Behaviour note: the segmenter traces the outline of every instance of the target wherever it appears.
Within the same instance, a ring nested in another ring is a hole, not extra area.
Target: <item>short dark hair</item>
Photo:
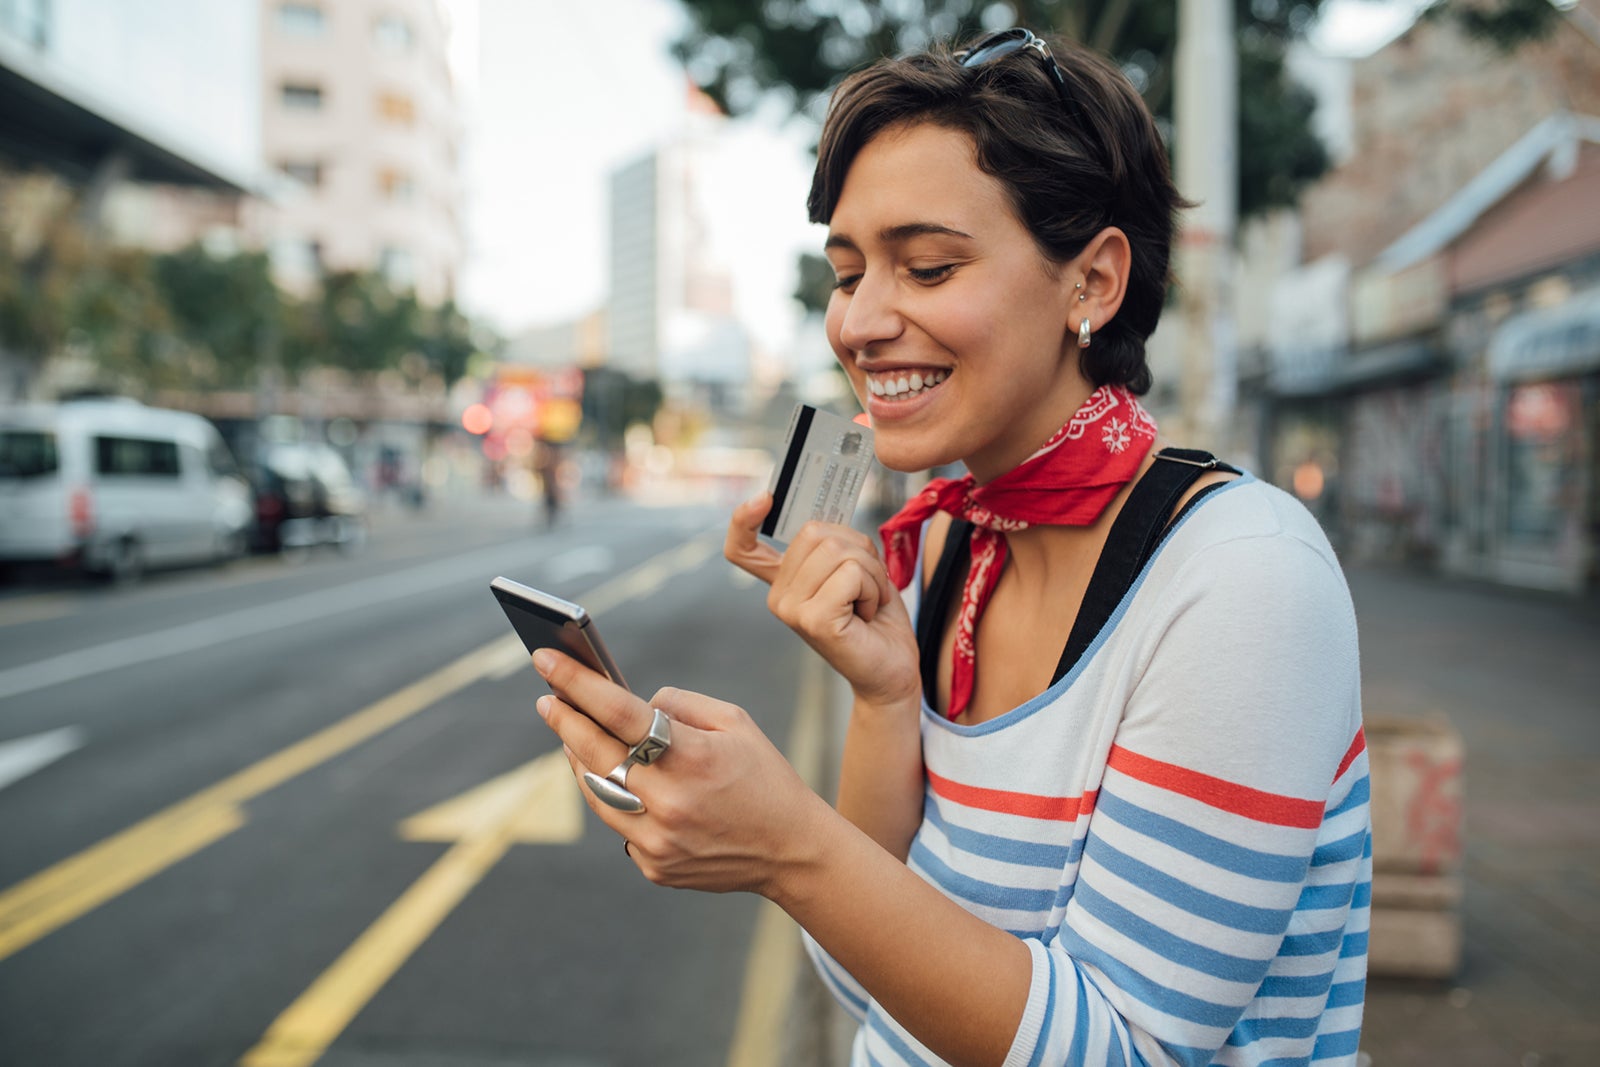
[[[1189,206],[1173,184],[1165,146],[1142,98],[1116,66],[1088,48],[1056,38],[1048,39],[1072,106],[1065,110],[1041,58],[1031,50],[971,68],[962,67],[948,43],[898,59],[884,59],[846,78],[833,93],[823,130],[807,208],[812,223],[830,221],[853,159],[872,138],[890,127],[925,122],[966,133],[974,142],[977,166],[1004,185],[1014,211],[1048,262],[1058,265],[1078,255],[1094,236],[1110,225],[1124,230],[1133,251],[1129,283],[1119,313],[1096,333],[1093,345],[1082,353],[1084,375],[1096,386],[1118,383],[1141,395],[1152,386],[1144,345],[1157,324],[1166,295],[1177,211]]]

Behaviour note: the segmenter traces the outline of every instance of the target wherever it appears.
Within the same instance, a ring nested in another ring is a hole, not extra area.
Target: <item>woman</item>
[[[1188,452],[1158,455],[1154,426],[1135,398],[1150,385],[1142,349],[1163,304],[1177,198],[1154,122],[1125,78],[1094,54],[1012,29],[960,51],[883,62],[841,84],[825,124],[809,206],[839,280],[827,314],[827,336],[873,422],[879,460],[898,471],[964,461],[968,479],[932,485],[885,527],[885,552],[851,529],[812,523],[780,555],[755,536],[771,501],[764,495],[734,512],[725,548],[729,560],[771,583],[769,606],[847,679],[854,693],[836,810],[809,791],[738,707],[668,689],[648,705],[553,652],[534,657],[556,693],[539,704],[590,787],[590,801],[649,879],[666,885],[763,893],[799,922],[825,981],[861,1022],[855,1064],[1354,1062],[1363,997],[1370,840],[1353,611],[1337,562],[1315,523],[1287,494]],[[643,813],[597,803],[595,792],[638,797]]]

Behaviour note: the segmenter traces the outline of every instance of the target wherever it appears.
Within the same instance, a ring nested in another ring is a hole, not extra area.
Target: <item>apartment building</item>
[[[464,252],[459,154],[462,129],[456,87],[447,56],[449,27],[439,0],[261,0],[262,144],[267,164],[287,179],[270,209],[270,249],[280,282],[292,290],[309,287],[324,271],[377,269],[397,288],[413,290],[425,305],[452,299]]]

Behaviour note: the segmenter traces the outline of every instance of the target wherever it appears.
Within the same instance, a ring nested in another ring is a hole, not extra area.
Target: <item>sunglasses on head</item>
[[[1074,112],[1063,76],[1046,42],[1026,28],[1014,27],[985,36],[968,49],[953,54],[963,68],[976,68],[997,61],[1023,50],[1032,50],[1043,60],[1065,112],[1071,116]]]

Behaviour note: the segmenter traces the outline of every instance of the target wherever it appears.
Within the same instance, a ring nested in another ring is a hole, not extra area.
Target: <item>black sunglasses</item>
[[[953,54],[962,68],[976,68],[1024,50],[1032,50],[1044,61],[1044,65],[1051,77],[1064,110],[1069,115],[1077,115],[1071,102],[1063,76],[1046,42],[1026,28],[1014,27],[988,35],[968,49]]]

